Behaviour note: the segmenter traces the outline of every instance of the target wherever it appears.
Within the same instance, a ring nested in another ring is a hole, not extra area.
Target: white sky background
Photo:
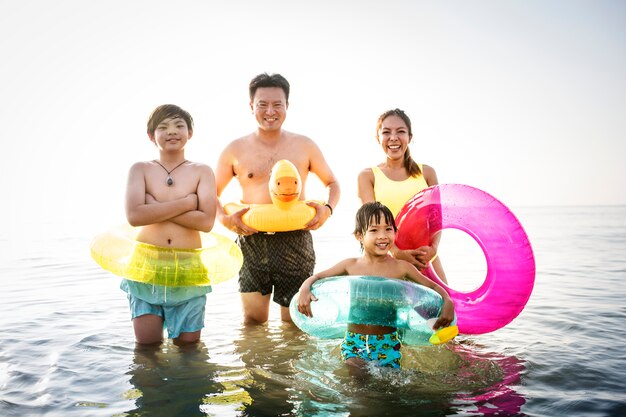
[[[0,0],[0,117],[2,129],[0,163],[3,192],[0,214],[0,238],[12,239],[64,228],[90,233],[123,221],[123,199],[127,170],[133,162],[158,156],[145,133],[145,123],[154,106],[172,102],[190,111],[196,122],[195,134],[187,149],[187,158],[214,165],[221,150],[231,140],[256,128],[248,106],[247,86],[252,77],[264,71],[283,73],[293,86],[285,129],[308,135],[319,144],[342,184],[342,205],[356,202],[356,173],[384,159],[373,135],[377,115],[394,106],[406,110],[414,124],[413,158],[436,168],[440,183],[464,183],[486,190],[509,206],[626,204],[626,3],[619,1],[378,1],[256,1],[62,0],[53,2]],[[307,197],[319,198],[312,189]]]

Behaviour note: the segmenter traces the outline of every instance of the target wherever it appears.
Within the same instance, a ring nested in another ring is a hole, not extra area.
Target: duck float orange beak
[[[228,203],[224,207],[226,213],[231,214],[247,207],[251,208],[242,216],[243,223],[262,232],[283,232],[303,229],[308,222],[315,216],[317,210],[299,199],[302,188],[301,179],[298,171],[294,164],[287,160],[279,160],[272,168],[268,186],[273,204],[258,204]],[[316,202],[323,205],[323,202]]]

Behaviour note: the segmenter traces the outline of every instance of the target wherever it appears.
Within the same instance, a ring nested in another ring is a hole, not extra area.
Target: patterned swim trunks
[[[397,331],[382,335],[375,335],[361,334],[348,331],[341,345],[341,354],[344,361],[350,358],[356,357],[368,361],[374,361],[380,366],[396,368],[400,368],[401,354],[401,343],[399,339]]]
[[[303,281],[313,274],[315,263],[315,255],[312,236],[309,231],[300,230],[298,231],[269,233],[257,233],[247,236],[238,236],[237,242],[242,251],[244,260],[243,265],[239,273],[239,291],[243,293],[252,292],[258,292],[264,295],[274,293],[273,300],[281,306],[288,307],[292,298],[297,292]]]

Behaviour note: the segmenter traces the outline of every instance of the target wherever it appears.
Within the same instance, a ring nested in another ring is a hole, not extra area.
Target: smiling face
[[[394,115],[390,115],[381,122],[378,132],[378,140],[383,150],[389,159],[403,159],[404,155],[411,140],[412,136],[409,128],[405,122],[401,117]]]
[[[357,234],[357,239],[361,242],[364,252],[371,255],[386,255],[390,249],[395,237],[395,230],[393,225],[387,223],[385,216],[380,216],[379,220],[372,216],[372,221],[367,228],[364,235]]]
[[[286,117],[286,113],[288,105],[285,93],[281,87],[262,87],[257,89],[250,105],[258,125],[262,130],[275,130],[280,129]]]
[[[157,126],[153,134],[148,134],[151,140],[161,151],[174,151],[179,150],[184,147],[187,142],[192,135],[192,132],[183,118],[178,117],[177,117],[163,119]]]
[[[390,248],[394,240],[397,229],[392,212],[385,206],[379,202],[370,202],[364,204],[357,212],[356,217],[354,235],[361,244],[362,250],[367,254],[376,256],[381,255],[386,255]]]

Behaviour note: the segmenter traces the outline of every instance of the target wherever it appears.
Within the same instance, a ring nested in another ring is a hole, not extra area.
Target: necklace
[[[174,182],[172,176],[171,178],[171,173],[176,169],[185,163],[189,161],[185,160],[172,169],[168,171],[161,163],[156,160],[153,160],[166,171],[168,175],[166,180],[166,184],[169,186],[172,186]]]

